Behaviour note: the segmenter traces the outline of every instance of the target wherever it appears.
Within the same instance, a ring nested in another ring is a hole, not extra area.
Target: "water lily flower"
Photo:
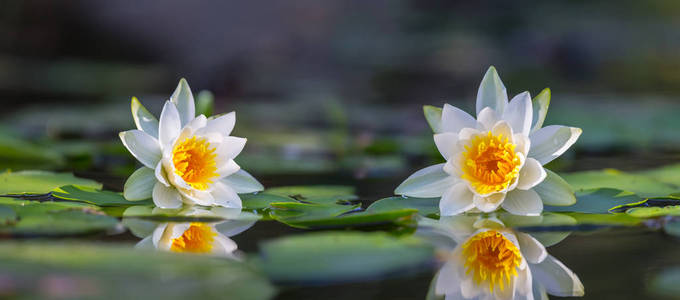
[[[253,226],[259,217],[235,208],[229,208],[215,207],[209,210],[195,207],[187,208],[174,214],[178,217],[211,218],[220,218],[225,220],[214,222],[154,222],[135,218],[134,215],[173,214],[165,209],[155,208],[151,211],[147,211],[149,207],[139,206],[134,206],[127,209],[124,214],[123,222],[131,231],[135,235],[143,239],[135,247],[139,249],[153,249],[171,252],[201,254],[236,258],[234,253],[237,249],[237,245],[230,237],[238,234]]]
[[[247,139],[229,135],[235,124],[235,112],[208,118],[203,115],[195,116],[195,104],[193,95],[186,81],[182,79],[170,99],[165,103],[159,121],[146,110],[136,98],[132,98],[132,113],[137,129],[121,132],[120,137],[124,145],[134,157],[144,165],[130,176],[124,187],[124,196],[127,200],[134,201],[152,198],[155,205],[162,208],[178,208],[184,203],[191,205],[217,206],[241,208],[242,204],[238,193],[249,193],[263,190],[263,186],[252,176],[237,165],[233,160],[244,148]]]
[[[543,243],[529,234],[506,228],[500,220],[493,218],[475,218],[467,216],[453,216],[440,219],[434,226],[443,235],[450,238],[453,245],[452,249],[445,248],[441,256],[445,262],[435,278],[434,291],[436,295],[445,295],[447,299],[548,299],[547,294],[563,297],[584,296],[584,288],[577,275],[557,259],[548,254]]]
[[[477,119],[450,104],[445,104],[439,116],[426,112],[435,132],[434,141],[441,155],[446,159],[446,163],[431,166],[418,171],[409,177],[395,190],[395,194],[413,197],[440,197],[440,215],[454,215],[469,211],[491,212],[501,207],[511,213],[521,215],[539,215],[543,209],[543,204],[567,206],[576,202],[573,192],[567,183],[556,174],[547,170],[543,166],[561,155],[576,142],[582,131],[578,128],[555,125],[542,127],[550,100],[550,92],[546,88],[533,102],[528,92],[521,93],[508,102],[506,89],[492,66],[486,73],[479,87],[476,104]]]

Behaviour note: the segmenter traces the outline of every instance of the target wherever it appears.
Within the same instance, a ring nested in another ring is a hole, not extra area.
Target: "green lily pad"
[[[575,219],[578,225],[601,226],[636,226],[642,224],[642,219],[634,217],[624,213],[606,214],[575,213],[567,213],[565,214]]]
[[[279,282],[301,284],[308,283],[313,284],[334,282],[362,281],[367,279],[375,280],[381,277],[413,271],[426,264],[430,263],[433,258],[433,247],[423,241],[412,236],[404,237],[395,237],[383,232],[362,233],[358,232],[323,232],[298,235],[275,239],[261,244],[259,264],[272,280]]]
[[[0,175],[0,195],[42,194],[48,193],[56,188],[67,185],[75,185],[97,189],[101,189],[102,185],[93,180],[78,178],[69,173],[58,173],[43,171],[20,171],[18,172],[5,172]]]
[[[152,200],[136,201],[134,202],[126,200],[121,193],[117,193],[108,191],[103,191],[95,188],[70,185],[63,186],[52,191],[51,195],[58,199],[71,201],[82,202],[102,206],[126,206],[137,205],[152,204]]]
[[[212,258],[200,256],[134,250],[132,245],[62,242],[57,244],[44,242],[8,242],[0,245],[0,277],[9,280],[13,293],[23,299],[67,298],[72,299],[251,299],[270,299],[276,291],[267,280],[248,264],[234,260]]]
[[[561,212],[575,212],[599,214],[605,214],[615,207],[628,204],[641,202],[643,199],[636,195],[616,189],[606,188],[599,189],[587,190],[576,192],[577,202],[571,206],[544,206],[544,211]]]
[[[289,197],[282,196],[265,193],[260,193],[254,194],[242,194],[238,196],[242,199],[243,210],[254,210],[261,211],[270,208],[270,203],[283,202],[295,202],[297,201]]]
[[[670,184],[666,182],[660,181],[643,173],[637,174],[627,173],[611,169],[597,171],[592,171],[564,174],[561,176],[576,190],[584,190],[604,188],[618,189],[624,191],[632,192],[641,197],[649,197],[664,196],[678,192],[680,192],[680,187],[674,184]]]
[[[271,218],[278,221],[294,227],[303,228],[308,228],[311,222],[312,226],[316,222],[322,222],[327,219],[334,218],[342,214],[347,213],[353,210],[360,208],[360,205],[315,204],[291,202],[281,202],[279,203],[272,203],[270,214]]]
[[[440,198],[419,198],[395,196],[381,199],[371,204],[366,210],[368,212],[376,212],[391,211],[405,209],[414,209],[418,210],[418,214],[425,216],[432,216],[439,213],[439,202]]]
[[[73,202],[41,202],[24,200],[9,198],[0,198],[0,206],[11,208],[16,214],[18,221],[7,223],[0,225],[0,235],[23,236],[60,236],[88,234],[109,231],[114,231],[120,229],[118,220],[101,212],[98,207],[86,204]]]
[[[321,204],[348,204],[358,198],[354,193],[354,187],[348,186],[319,185],[317,186],[287,186],[270,188],[264,191],[267,194],[288,197],[301,202]]]

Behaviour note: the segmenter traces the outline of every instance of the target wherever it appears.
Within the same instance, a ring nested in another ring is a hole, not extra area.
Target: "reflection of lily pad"
[[[419,239],[412,237],[394,237],[382,232],[367,233],[351,232],[329,232],[325,233],[313,233],[281,238],[263,243],[261,247],[261,256],[259,261],[264,271],[275,281],[300,284],[305,283],[319,283],[343,281],[359,281],[367,279],[375,280],[381,277],[396,274],[403,274],[407,271],[412,271],[431,261],[433,254],[432,247]]]
[[[35,242],[25,243],[5,243],[0,246],[0,277],[9,282],[15,292],[23,297],[38,299],[48,298],[129,299],[270,299],[274,293],[274,288],[250,266],[244,263],[227,259],[218,259],[196,256],[133,250],[131,245],[111,245],[60,243],[54,244]]]
[[[7,172],[0,174],[0,195],[19,194],[45,194],[59,187],[67,185],[75,185],[92,188],[99,189],[103,186],[93,180],[78,178],[69,173],[58,173],[43,171],[20,171],[18,172]]]
[[[16,213],[18,221],[0,225],[0,234],[18,235],[25,236],[52,236],[73,235],[93,233],[116,230],[119,223],[117,219],[104,214],[95,206],[78,203],[56,202],[43,202],[31,201],[8,198],[0,198],[0,205],[11,208]]]

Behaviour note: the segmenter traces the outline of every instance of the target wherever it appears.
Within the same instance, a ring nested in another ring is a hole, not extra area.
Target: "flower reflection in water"
[[[434,291],[436,295],[443,296],[447,299],[548,299],[547,294],[558,296],[581,296],[585,293],[583,286],[576,274],[555,258],[547,253],[544,243],[549,246],[567,236],[562,233],[542,233],[537,237],[506,227],[502,221],[494,217],[462,215],[462,216],[443,217],[438,221],[427,219],[423,220],[418,230],[418,234],[426,237],[435,243],[441,251],[439,257],[445,262],[434,281]]]
[[[134,235],[143,239],[135,247],[139,249],[154,249],[171,252],[203,254],[236,258],[237,244],[229,238],[251,228],[260,217],[251,213],[243,212],[239,209],[218,207],[209,208],[189,207],[179,211],[139,206],[134,206],[127,209],[124,214],[123,222]],[[169,222],[149,220],[151,219],[165,219]]]

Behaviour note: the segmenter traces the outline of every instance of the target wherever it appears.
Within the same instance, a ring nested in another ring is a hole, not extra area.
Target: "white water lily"
[[[155,205],[162,208],[180,208],[183,203],[191,205],[214,206],[241,208],[242,204],[238,193],[249,193],[263,190],[263,186],[252,176],[240,168],[233,160],[244,148],[247,139],[230,136],[235,124],[235,112],[208,118],[203,115],[195,116],[195,104],[193,95],[186,81],[182,79],[170,99],[165,103],[159,121],[146,110],[136,98],[132,98],[132,113],[137,129],[121,132],[120,137],[123,143],[133,156],[144,165],[130,176],[124,187],[124,196],[127,200],[134,201],[152,198]]]
[[[435,132],[434,139],[437,148],[447,162],[419,170],[408,178],[395,190],[395,194],[413,197],[440,197],[440,215],[454,215],[469,211],[491,212],[501,207],[511,213],[521,215],[539,215],[543,209],[543,205],[571,205],[576,201],[569,185],[556,174],[546,170],[543,166],[561,155],[577,140],[581,133],[579,128],[554,125],[542,127],[550,100],[550,92],[546,89],[533,102],[528,92],[521,93],[508,102],[506,90],[495,69],[491,67],[484,76],[479,88],[476,105],[477,118],[446,103],[438,116],[428,116]]]
[[[209,210],[194,207],[182,210],[176,215],[183,217],[210,218],[221,218],[226,220],[215,222],[154,222],[135,218],[134,216],[142,211],[148,214],[145,207],[130,207],[124,214],[124,223],[131,231],[135,235],[143,239],[134,247],[138,249],[153,249],[169,252],[203,254],[236,258],[233,252],[237,250],[237,244],[230,237],[238,234],[253,226],[258,217],[235,208],[226,208],[216,207]],[[156,208],[150,214],[162,214],[165,210]]]
[[[451,240],[451,248],[444,247],[442,256],[445,261],[436,278],[434,289],[435,295],[445,295],[447,300],[458,299],[548,299],[547,294],[563,297],[584,296],[584,288],[577,275],[561,262],[547,253],[545,246],[537,239],[528,234],[506,228],[500,220],[491,218],[481,219],[464,216],[454,216],[441,218],[433,227]]]

